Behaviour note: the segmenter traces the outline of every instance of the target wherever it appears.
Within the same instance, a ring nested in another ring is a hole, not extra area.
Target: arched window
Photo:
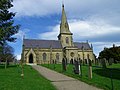
[[[66,43],[69,43],[69,39],[70,38],[66,37]]]
[[[46,53],[43,53],[43,59],[45,62],[46,59],[46,55],[47,57]]]
[[[56,60],[59,61],[59,53],[56,53]]]

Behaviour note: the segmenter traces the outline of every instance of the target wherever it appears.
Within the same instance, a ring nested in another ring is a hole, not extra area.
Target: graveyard
[[[49,80],[46,79],[37,72],[36,70],[32,69],[32,67],[30,66],[25,65],[24,68],[24,76],[22,79],[21,74],[21,67],[17,65],[8,65],[10,66],[6,68],[8,69],[4,69],[4,65],[0,65],[0,90],[56,90],[56,88],[51,84]]]
[[[42,66],[43,66],[56,71],[58,72],[66,75],[77,79],[84,82],[97,87],[101,88],[105,90],[120,90],[120,76],[119,78],[120,74],[120,64],[114,64],[110,65],[108,64],[107,63],[106,68],[102,67],[101,65],[97,65],[93,64],[91,68],[92,68],[92,72],[90,76],[89,70],[90,71],[89,65],[87,64],[81,65],[81,71],[78,72],[80,73],[75,72],[75,65],[73,64],[67,64],[64,70],[64,65],[60,64],[42,64]]]

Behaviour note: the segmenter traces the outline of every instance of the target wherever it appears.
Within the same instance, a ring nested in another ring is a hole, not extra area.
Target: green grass
[[[93,67],[93,78],[91,79],[88,78],[88,66],[82,66],[82,77],[79,75],[73,73],[73,65],[67,65],[67,71],[65,72],[62,71],[62,67],[61,64],[56,64],[54,69],[54,65],[53,64],[49,65],[47,64],[43,64],[45,65],[41,65],[51,69],[56,71],[60,73],[62,73],[69,76],[85,82],[91,85],[93,85],[104,89],[105,90],[110,90],[112,89],[110,75],[111,74],[109,69],[105,69]],[[110,67],[114,69],[111,69],[112,75],[113,80],[114,90],[120,90],[120,69],[118,69],[118,68],[116,69],[117,66],[120,68],[119,66],[120,66],[120,64],[116,66],[116,65],[113,65],[109,67],[110,69]]]
[[[113,64],[109,66],[106,67],[111,68],[119,68],[120,70],[120,64]]]
[[[37,72],[36,70],[32,69],[32,67],[30,66],[24,66],[24,79],[22,79],[20,75],[21,75],[21,68],[18,66],[13,65],[8,67],[7,70],[6,68],[5,70],[3,65],[0,65],[0,90],[56,90],[56,88],[52,85],[50,81],[46,79]]]

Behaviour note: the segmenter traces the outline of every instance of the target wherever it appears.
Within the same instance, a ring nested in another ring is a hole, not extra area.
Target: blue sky
[[[18,38],[15,43],[11,43],[10,45],[14,47],[15,51],[15,54],[19,60],[21,56],[22,46],[22,41],[24,34],[26,39],[27,38],[44,39],[54,40],[57,40],[57,36],[59,33],[59,28],[61,17],[62,3],[63,1],[65,5],[65,9],[70,29],[70,30],[73,34],[73,37],[74,41],[82,42],[86,42],[87,39],[91,45],[91,43],[93,44],[94,52],[97,56],[101,50],[105,47],[112,47],[113,44],[120,45],[120,0],[14,0],[13,5],[15,6],[10,11],[17,12],[15,18],[14,17],[15,23],[16,24],[20,24],[21,26],[19,33],[14,36]]]

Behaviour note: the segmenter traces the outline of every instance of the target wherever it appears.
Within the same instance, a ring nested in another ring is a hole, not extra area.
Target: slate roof
[[[31,39],[25,39],[24,38],[23,43],[26,49],[27,48],[37,48],[35,47],[44,48],[50,48],[50,47],[58,49],[63,47],[61,46],[60,41],[56,40],[45,40]]]
[[[89,44],[87,42],[85,43],[74,42],[75,47],[76,46],[80,49],[84,48],[84,50],[90,50],[91,48]]]
[[[27,48],[37,48],[35,47],[44,48],[50,48],[51,47],[55,49],[61,49],[59,48],[63,49],[62,48],[61,44],[59,40],[46,40],[32,39],[25,39],[24,38],[23,43],[26,49]],[[84,50],[90,50],[91,49],[89,44],[88,43],[84,43],[74,42],[75,47],[80,48],[78,49],[82,49],[84,46]]]

